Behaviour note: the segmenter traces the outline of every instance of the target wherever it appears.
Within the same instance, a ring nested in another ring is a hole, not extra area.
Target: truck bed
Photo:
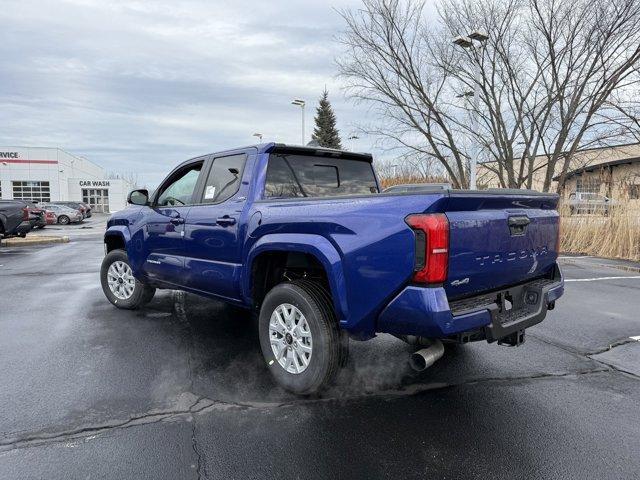
[[[270,235],[313,235],[324,237],[337,251],[343,265],[344,279],[344,294],[335,304],[343,328],[370,336],[376,329],[376,319],[386,305],[405,287],[412,283],[416,245],[414,233],[405,220],[409,214],[445,213],[450,223],[450,244],[448,277],[442,285],[430,286],[443,288],[451,301],[551,274],[557,257],[558,215],[556,211],[558,195],[520,190],[492,190],[475,192],[449,190],[431,194],[391,193],[323,198],[299,198],[260,200],[254,203],[254,208],[262,213],[262,222],[250,236],[257,239]],[[511,235],[508,219],[513,217],[530,220],[523,235]]]

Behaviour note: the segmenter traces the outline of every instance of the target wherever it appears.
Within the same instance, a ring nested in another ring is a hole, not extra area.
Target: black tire
[[[125,299],[118,298],[109,287],[107,279],[107,273],[111,264],[117,261],[120,261],[129,265],[128,256],[124,250],[116,249],[108,253],[103,260],[101,267],[100,278],[103,291],[108,300],[117,308],[130,310],[137,309],[150,302],[155,294],[156,289],[143,283],[136,279],[133,293],[129,298]]]
[[[70,223],[70,219],[69,217],[65,215],[62,215],[58,217],[58,222],[59,224],[66,225]]]
[[[281,283],[268,292],[261,306],[258,322],[258,331],[261,347],[266,364],[277,382],[286,390],[299,395],[307,395],[317,393],[330,384],[341,366],[345,363],[348,355],[348,337],[339,328],[330,297],[320,285],[306,280],[298,280],[293,282]],[[305,316],[311,332],[313,349],[308,365],[304,371],[296,374],[288,372],[277,360],[271,347],[269,333],[270,317],[277,307],[284,303],[294,305]]]

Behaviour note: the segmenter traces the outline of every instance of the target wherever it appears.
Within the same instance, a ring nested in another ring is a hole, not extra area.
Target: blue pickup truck
[[[366,340],[383,331],[423,348],[412,357],[415,368],[425,368],[441,356],[446,344],[484,340],[509,345],[522,344],[526,328],[541,322],[563,292],[564,282],[557,263],[559,230],[558,195],[521,190],[460,191],[446,190],[424,193],[382,193],[369,154],[269,143],[192,158],[176,167],[151,196],[145,189],[129,193],[129,207],[109,218],[104,238],[106,255],[101,267],[101,283],[107,299],[118,308],[135,309],[149,302],[158,288],[183,290],[250,309],[256,314],[259,339],[266,364],[281,387],[299,394],[313,393],[328,385],[347,357],[349,339]]]

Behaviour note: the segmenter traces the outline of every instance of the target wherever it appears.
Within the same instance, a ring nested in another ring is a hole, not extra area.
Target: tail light
[[[449,223],[445,214],[418,214],[410,215],[404,220],[414,230],[416,249],[413,280],[418,283],[442,283],[447,279],[449,248]]]
[[[28,207],[24,207],[22,210],[23,217],[22,215],[23,222],[29,220],[29,211]]]

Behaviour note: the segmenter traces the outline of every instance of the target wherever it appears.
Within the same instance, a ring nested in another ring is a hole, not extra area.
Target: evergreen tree
[[[320,146],[329,148],[342,149],[339,133],[336,127],[336,118],[331,105],[328,99],[328,92],[325,88],[316,111],[314,131],[312,135],[312,140],[316,140]]]

